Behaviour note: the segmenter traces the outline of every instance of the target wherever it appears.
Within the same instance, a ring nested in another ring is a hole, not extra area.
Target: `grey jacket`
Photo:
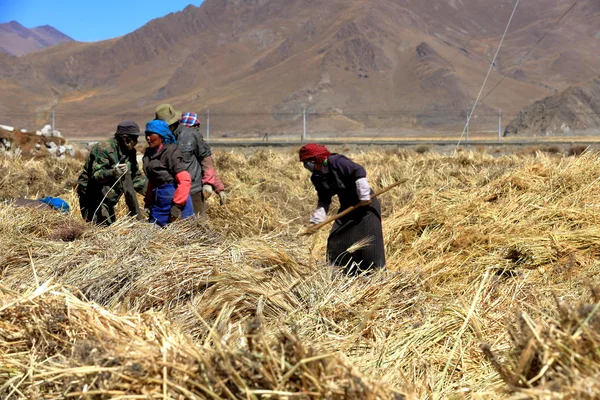
[[[192,186],[189,194],[196,194],[202,190],[203,182],[203,174],[202,163],[204,159],[211,156],[211,152],[209,146],[204,140],[198,128],[186,127],[181,123],[174,132],[177,142],[179,148],[183,154],[183,159],[187,169],[192,179]]]

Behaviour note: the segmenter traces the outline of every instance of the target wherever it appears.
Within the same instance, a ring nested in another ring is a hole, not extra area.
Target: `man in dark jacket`
[[[192,178],[191,195],[195,214],[204,214],[205,210],[205,202],[214,192],[218,194],[222,205],[226,202],[226,196],[223,184],[219,178],[215,170],[212,159],[211,151],[208,143],[204,141],[199,129],[200,125],[199,119],[195,113],[182,113],[174,110],[170,104],[161,104],[156,108],[155,115],[156,119],[162,120],[166,122],[176,138],[179,147],[184,156],[184,161],[187,166],[187,170]]]
[[[138,166],[135,147],[141,133],[137,124],[132,121],[123,121],[118,125],[114,137],[96,144],[92,148],[78,179],[77,193],[79,197],[81,212],[86,221],[100,224],[109,225],[115,221],[115,207],[121,196],[126,190],[125,184],[128,180],[126,174],[130,175],[135,191],[145,196],[147,185],[147,179],[142,173]],[[135,215],[136,211],[128,203],[130,214]]]

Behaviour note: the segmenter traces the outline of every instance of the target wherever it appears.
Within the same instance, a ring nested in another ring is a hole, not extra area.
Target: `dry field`
[[[231,197],[226,208],[211,198],[208,221],[182,221],[162,230],[124,217],[109,229],[84,224],[75,210],[71,215],[21,209],[0,203],[0,397],[4,399],[398,399],[487,398],[600,399],[600,291],[595,289],[600,273],[600,159],[595,151],[576,156],[548,153],[494,156],[480,152],[460,152],[454,156],[391,150],[348,151],[348,155],[366,167],[372,184],[380,189],[405,176],[410,181],[385,194],[382,201],[388,270],[376,276],[349,278],[337,274],[324,264],[325,230],[312,237],[298,237],[317,199],[307,175],[291,150],[260,150],[250,154],[220,150],[214,156]],[[29,160],[0,158],[0,198],[59,194],[76,206],[73,184],[81,163],[74,160]]]

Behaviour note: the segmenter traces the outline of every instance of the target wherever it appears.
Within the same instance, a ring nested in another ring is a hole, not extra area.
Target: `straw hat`
[[[169,103],[158,105],[155,111],[155,118],[164,121],[169,125],[171,125],[179,121],[182,115],[181,111],[175,111],[173,107]]]

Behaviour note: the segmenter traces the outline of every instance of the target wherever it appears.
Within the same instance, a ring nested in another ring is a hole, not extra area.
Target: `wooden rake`
[[[329,217],[324,221],[318,224],[313,225],[308,228],[304,231],[299,234],[299,236],[304,236],[313,234],[323,227],[336,220],[350,213],[360,207],[362,206],[359,204],[352,206],[337,214]],[[397,186],[408,181],[408,178],[403,178],[398,181],[374,193],[371,197],[372,200],[383,194]]]

